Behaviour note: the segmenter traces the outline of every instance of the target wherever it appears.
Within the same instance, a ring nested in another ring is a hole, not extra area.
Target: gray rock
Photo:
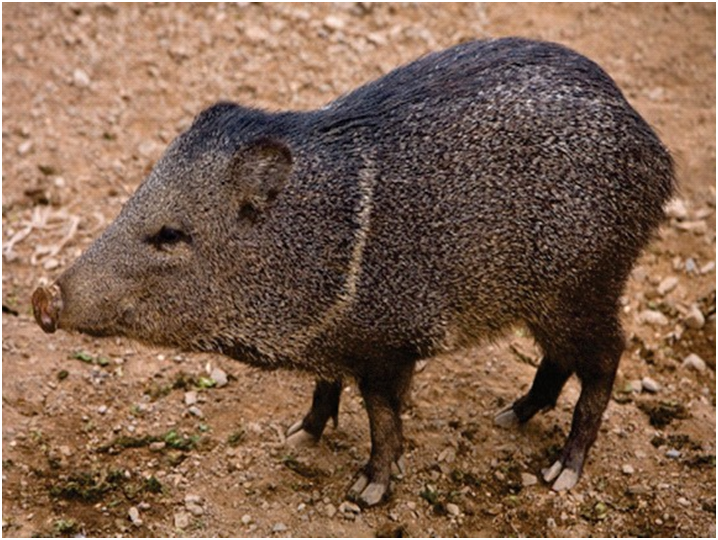
[[[43,268],[46,270],[53,270],[59,267],[60,265],[60,261],[59,261],[55,258],[50,257],[43,264]]]
[[[205,512],[203,507],[197,504],[193,503],[186,503],[185,507],[192,515],[196,516],[200,516],[204,515]]]
[[[139,526],[143,523],[141,519],[140,520],[140,516],[138,508],[133,506],[129,508],[128,515],[130,520],[134,525]]]
[[[337,511],[337,508],[332,504],[327,504],[325,508],[325,513],[327,517],[332,518],[336,515]]]
[[[191,517],[186,511],[181,511],[174,514],[174,524],[175,528],[180,529],[184,529],[189,526]]]
[[[695,370],[699,372],[705,371],[706,367],[706,362],[696,354],[692,353],[685,357],[682,363],[682,367]]]
[[[631,475],[634,474],[635,470],[630,464],[624,464],[621,469],[623,474],[627,475]]]
[[[665,326],[669,324],[667,317],[662,313],[658,311],[648,309],[641,311],[638,315],[638,319],[639,323],[646,325],[655,326]]]
[[[656,381],[650,377],[645,376],[641,381],[642,387],[646,392],[653,393],[658,393],[661,389],[661,385]]]
[[[274,533],[284,532],[288,530],[288,529],[287,525],[281,522],[278,522],[273,526],[272,531]]]
[[[538,480],[536,476],[532,474],[523,472],[525,473],[521,473],[522,486],[527,487],[532,486],[538,483]]]
[[[702,220],[697,220],[695,221],[687,221],[677,222],[675,225],[676,228],[682,231],[688,232],[692,232],[695,236],[705,235],[708,229],[706,221]]]
[[[33,142],[29,140],[26,140],[19,145],[17,149],[17,152],[19,156],[24,156],[26,155],[32,150],[33,146]]]
[[[658,293],[662,296],[664,296],[668,293],[675,289],[679,282],[678,278],[674,276],[670,276],[662,280],[659,284],[657,288]]]
[[[666,215],[670,218],[681,220],[688,218],[688,213],[686,205],[683,199],[678,198],[674,198],[666,205],[665,209]]]
[[[241,519],[241,522],[245,525],[249,525],[252,521],[252,517],[248,514],[244,514]]]
[[[665,455],[669,458],[673,459],[677,459],[681,457],[681,453],[679,450],[671,448],[672,449],[667,450]]]
[[[451,516],[458,517],[461,513],[461,511],[457,504],[451,503],[447,503],[446,505],[446,509],[447,513]]]
[[[339,509],[340,513],[347,515],[351,514],[356,515],[361,513],[361,508],[356,504],[349,501],[345,501],[340,504]]]
[[[199,418],[203,418],[203,413],[199,407],[196,406],[192,406],[188,408],[188,410],[192,415],[197,417]]]
[[[197,392],[195,391],[189,391],[184,394],[184,399],[185,405],[190,406],[195,405],[197,402]]]
[[[72,81],[75,86],[79,88],[85,88],[89,86],[91,81],[89,75],[83,70],[78,68],[73,71]]]
[[[346,26],[346,21],[338,16],[332,15],[328,15],[324,20],[324,25],[327,29],[336,31],[341,30]]]
[[[703,314],[697,305],[693,304],[690,308],[684,319],[684,323],[688,328],[697,329],[702,328],[705,324],[705,318]]]
[[[222,369],[218,368],[214,368],[210,374],[210,378],[215,381],[217,389],[226,386],[228,382],[228,378],[226,373]]]

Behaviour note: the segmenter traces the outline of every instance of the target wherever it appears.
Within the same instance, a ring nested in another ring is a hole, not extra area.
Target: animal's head
[[[263,130],[263,113],[228,104],[218,104],[200,114],[191,127],[174,141],[114,221],[83,255],[48,288],[39,288],[33,296],[35,318],[47,333],[59,328],[78,331],[98,336],[121,335],[160,345],[173,345],[191,349],[208,349],[225,333],[229,318],[252,317],[259,306],[255,305],[273,274],[266,244],[275,237],[273,218],[292,173],[292,153],[284,142]]]

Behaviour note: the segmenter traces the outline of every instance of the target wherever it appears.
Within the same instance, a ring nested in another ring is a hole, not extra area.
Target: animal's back
[[[467,43],[420,59],[337,100],[323,111],[322,130],[328,140],[350,138],[363,171],[356,181],[365,199],[364,238],[356,310],[374,328],[395,329],[397,342],[413,332],[443,346],[447,340],[484,336],[518,319],[529,319],[558,309],[557,298],[594,280],[614,280],[620,287],[636,256],[663,217],[662,207],[673,189],[672,160],[652,130],[630,106],[607,74],[592,61],[559,45],[515,39]]]

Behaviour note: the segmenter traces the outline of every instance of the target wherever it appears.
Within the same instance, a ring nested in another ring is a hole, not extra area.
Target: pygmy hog
[[[565,381],[575,372],[583,384],[568,438],[559,459],[543,473],[556,491],[572,488],[577,482],[607,405],[624,343],[619,317],[619,298],[632,265],[660,223],[674,186],[673,161],[655,133],[629,104],[610,77],[595,63],[563,46],[517,38],[469,42],[421,58],[314,111],[272,113],[224,102],[209,107],[173,142],[107,230],[51,287],[38,289],[32,297],[36,319],[47,333],[59,328],[100,336],[126,336],[150,344],[219,353],[262,368],[292,368],[314,373],[318,379],[310,412],[287,432],[290,444],[318,440],[331,417],[336,421],[343,377],[356,379],[367,409],[371,433],[371,456],[348,493],[364,505],[378,504],[388,492],[392,465],[402,465],[402,423],[400,415],[417,360],[466,347],[520,323],[530,330],[544,354],[530,391],[495,417],[500,425],[526,422],[539,411],[554,406]]]

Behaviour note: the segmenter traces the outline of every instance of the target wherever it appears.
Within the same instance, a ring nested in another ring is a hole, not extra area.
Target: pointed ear
[[[234,158],[231,170],[233,176],[234,184],[238,189],[239,202],[241,211],[250,215],[255,215],[266,210],[274,201],[286,184],[292,168],[292,154],[287,145],[277,140],[266,138],[262,138],[254,141],[244,148],[238,151]]]

